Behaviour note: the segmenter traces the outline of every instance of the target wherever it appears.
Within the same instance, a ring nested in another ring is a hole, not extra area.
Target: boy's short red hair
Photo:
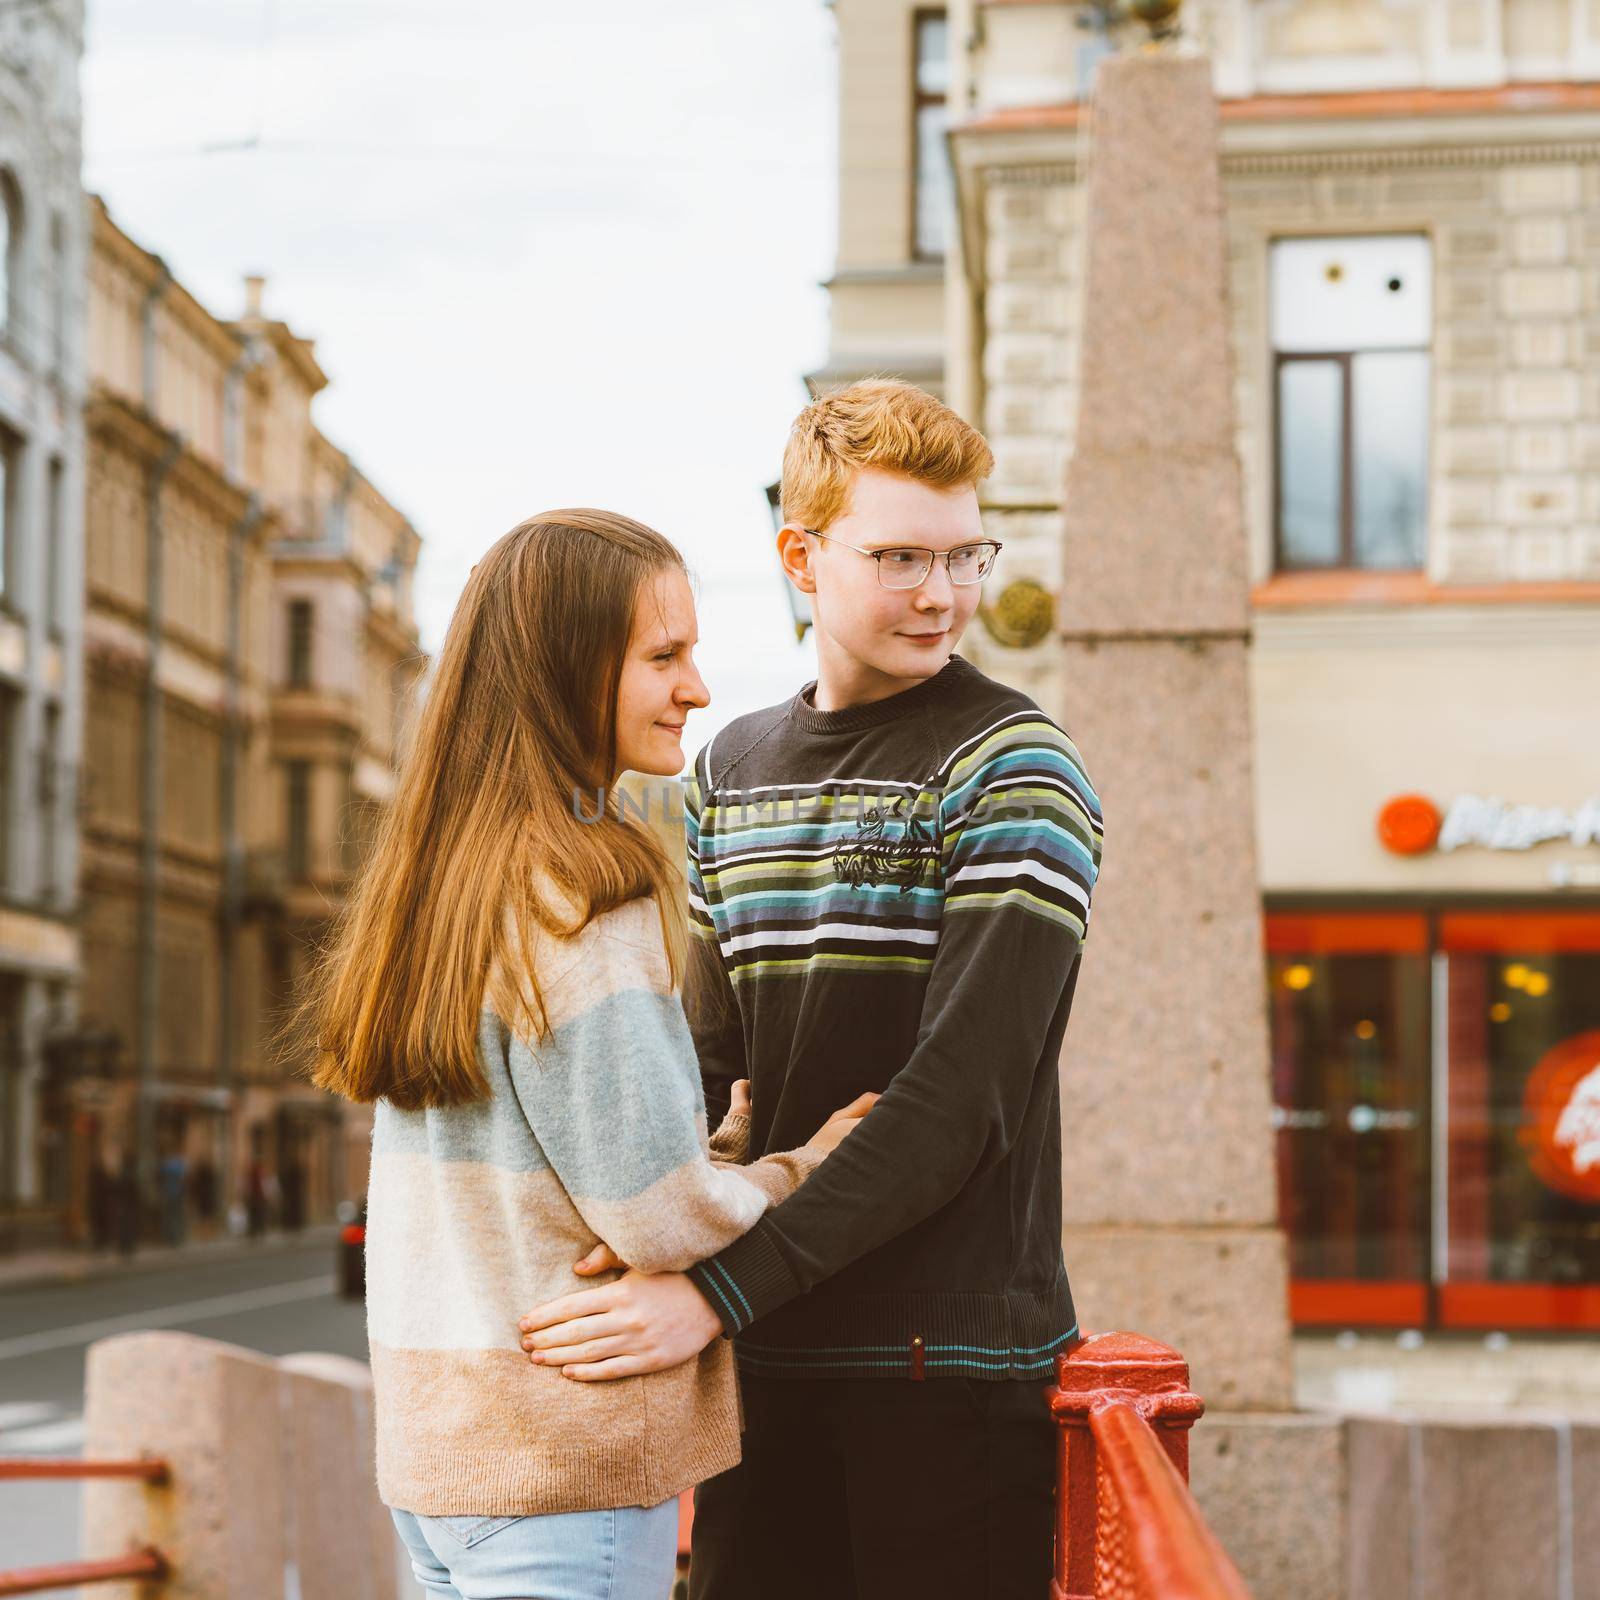
[[[817,399],[795,418],[782,462],[781,507],[786,522],[807,528],[824,528],[847,510],[855,474],[866,467],[896,473],[942,489],[974,486],[992,472],[995,458],[979,432],[933,395],[901,380],[870,379],[856,382]]]

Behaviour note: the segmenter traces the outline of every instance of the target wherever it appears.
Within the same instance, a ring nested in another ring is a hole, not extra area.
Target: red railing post
[[[1095,1412],[1122,1405],[1137,1413],[1152,1430],[1173,1467],[1186,1483],[1188,1475],[1188,1431],[1204,1411],[1203,1401],[1189,1390],[1187,1364],[1175,1350],[1137,1334],[1107,1333],[1087,1337],[1058,1359],[1057,1381],[1048,1398],[1059,1427],[1056,1553],[1051,1600],[1098,1600],[1106,1591],[1101,1579],[1113,1543],[1121,1544],[1122,1529],[1102,1525],[1101,1508],[1107,1489],[1091,1420]]]
[[[58,1563],[35,1567],[0,1570],[0,1596],[16,1596],[51,1592],[97,1584],[141,1580],[146,1584],[164,1582],[171,1574],[171,1566],[163,1551],[147,1545],[107,1559]],[[0,1460],[0,1481],[135,1479],[153,1488],[169,1488],[172,1475],[167,1461],[146,1455],[137,1459],[7,1458]]]

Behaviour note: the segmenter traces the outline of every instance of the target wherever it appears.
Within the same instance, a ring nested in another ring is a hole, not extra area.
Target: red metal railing
[[[0,1596],[26,1595],[102,1583],[135,1579],[160,1582],[170,1575],[170,1564],[162,1552],[150,1546],[113,1558],[0,1571]],[[19,1458],[0,1458],[0,1480],[139,1478],[154,1488],[170,1484],[170,1469],[165,1461],[153,1458],[91,1461],[54,1458]]]
[[[1051,1600],[1249,1600],[1248,1589],[1204,1520],[1188,1488],[1188,1431],[1204,1411],[1203,1401],[1189,1390],[1187,1365],[1174,1350],[1138,1335],[1113,1333],[1087,1337],[1059,1359],[1057,1381],[1048,1398],[1058,1425],[1058,1523]]]
[[[1189,1390],[1187,1365],[1174,1350],[1138,1335],[1113,1333],[1087,1337],[1058,1360],[1057,1382],[1048,1395],[1058,1427],[1058,1520],[1051,1600],[1251,1600],[1235,1568],[1207,1526],[1188,1488],[1188,1431],[1203,1413],[1203,1401]],[[114,1558],[0,1572],[0,1596],[24,1595],[128,1579],[164,1580],[172,1569],[163,1552],[149,1546]],[[97,1461],[0,1458],[0,1479],[137,1478],[156,1488],[171,1483],[168,1463],[154,1458]],[[693,1506],[686,1495],[680,1503],[680,1556],[686,1553]]]

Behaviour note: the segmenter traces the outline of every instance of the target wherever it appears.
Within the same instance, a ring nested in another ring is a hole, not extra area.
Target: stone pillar
[[[281,1377],[274,1361],[243,1349],[185,1333],[154,1331],[113,1337],[91,1346],[87,1361],[85,1458],[120,1459],[148,1455],[163,1458],[171,1468],[170,1485],[156,1488],[134,1480],[89,1480],[84,1488],[82,1553],[86,1559],[111,1557],[151,1544],[172,1561],[174,1576],[161,1592],[169,1600],[263,1600],[284,1594],[285,1562]],[[145,1593],[143,1584],[108,1585],[105,1594],[130,1600]]]
[[[1067,1263],[1085,1329],[1137,1329],[1184,1351],[1197,1389],[1216,1410],[1281,1410],[1292,1402],[1285,1243],[1277,1222],[1247,670],[1250,618],[1241,478],[1236,449],[1217,116],[1208,61],[1151,52],[1112,57],[1100,66],[1090,121],[1079,423],[1066,484],[1062,707],[1105,807],[1106,849],[1064,1061],[1064,1186]]]
[[[289,1473],[286,1479],[288,1557],[298,1575],[300,1600],[393,1600],[397,1588],[396,1565],[397,1538],[390,1513],[377,1498],[371,1372],[367,1364],[329,1353],[288,1356],[278,1363],[284,1381]]]
[[[135,1480],[89,1480],[84,1489],[82,1554],[89,1559],[117,1556],[145,1546],[156,1546],[171,1562],[172,1577],[160,1592],[169,1600],[391,1600],[397,1591],[396,1540],[391,1518],[376,1494],[370,1372],[363,1364],[331,1355],[299,1355],[278,1362],[227,1344],[179,1332],[154,1331],[115,1337],[91,1346],[87,1364],[86,1459],[157,1457],[170,1465],[170,1481],[157,1487]],[[109,1586],[106,1594],[131,1600],[145,1588],[132,1583]]]

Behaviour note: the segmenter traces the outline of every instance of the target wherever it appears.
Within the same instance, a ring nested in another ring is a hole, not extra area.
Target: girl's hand
[[[747,1116],[751,1116],[752,1104],[750,1079],[738,1079],[731,1085],[730,1114]]]
[[[868,1113],[880,1096],[874,1093],[860,1095],[848,1105],[837,1111],[807,1143],[808,1148],[821,1150],[825,1155],[831,1153]]]

